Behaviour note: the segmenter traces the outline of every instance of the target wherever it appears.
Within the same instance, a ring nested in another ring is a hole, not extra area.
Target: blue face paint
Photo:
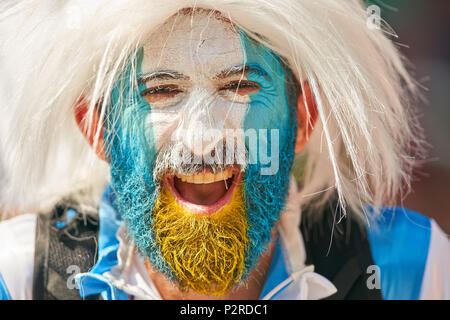
[[[244,120],[243,126],[244,132],[248,129],[267,129],[268,137],[259,136],[259,143],[270,151],[275,143],[279,152],[278,172],[271,175],[260,174],[266,165],[259,157],[255,163],[248,165],[245,175],[244,194],[248,219],[250,246],[246,253],[244,279],[254,267],[271,238],[271,232],[283,209],[288,191],[290,171],[293,163],[296,132],[296,107],[299,90],[293,75],[284,65],[278,56],[264,46],[248,38],[244,32],[240,32],[246,65],[260,72],[248,72],[248,80],[256,82],[261,86],[259,91],[251,95],[248,113]],[[111,94],[111,102],[106,119],[104,137],[107,153],[111,166],[111,184],[117,196],[115,205],[127,224],[129,235],[134,239],[137,249],[150,260],[153,266],[174,281],[175,277],[163,258],[153,230],[152,212],[158,196],[158,185],[153,179],[154,166],[157,153],[156,140],[151,128],[145,128],[145,120],[153,108],[139,93],[146,89],[145,84],[136,83],[140,73],[144,50],[140,49],[116,82]],[[278,130],[279,140],[270,139],[270,129]],[[132,73],[135,65],[136,74]]]
[[[265,145],[269,151],[274,149],[279,151],[278,171],[274,174],[266,175],[262,174],[266,166],[261,160],[261,153],[265,154],[265,150],[258,150],[258,158],[255,164],[249,164],[245,174],[245,185],[244,189],[248,220],[250,245],[247,252],[245,265],[247,273],[253,269],[264,250],[271,239],[271,232],[283,209],[288,194],[290,173],[293,164],[295,144],[297,132],[296,110],[297,102],[300,91],[298,84],[293,74],[273,51],[249,38],[242,30],[240,33],[245,59],[244,63],[252,69],[257,69],[261,72],[249,72],[247,78],[251,81],[257,82],[261,87],[259,91],[251,95],[250,107],[243,124],[244,130],[253,129],[258,130],[267,129],[267,135],[258,135],[258,148]],[[279,140],[271,139],[270,131],[274,129],[279,131]],[[247,150],[249,149],[248,141],[246,141]]]
[[[116,201],[115,205],[127,224],[129,236],[133,238],[138,249],[143,255],[148,257],[156,269],[173,279],[175,275],[165,262],[161,254],[159,245],[156,244],[151,213],[156,202],[159,188],[153,179],[153,171],[157,150],[154,135],[151,128],[145,128],[145,120],[151,111],[151,105],[139,94],[146,88],[145,84],[140,84],[135,80],[140,77],[143,54],[143,49],[139,49],[136,55],[132,60],[116,82],[112,91],[111,100],[104,128],[104,138],[107,156],[110,160],[111,172],[111,183],[116,195]],[[132,71],[135,66],[136,74]]]

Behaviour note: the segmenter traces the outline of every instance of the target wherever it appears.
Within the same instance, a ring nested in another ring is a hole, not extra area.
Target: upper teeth
[[[219,181],[226,180],[232,177],[234,172],[230,169],[226,169],[226,170],[215,174],[208,172],[197,173],[193,175],[188,175],[176,174],[176,175],[181,181],[190,183],[199,184],[207,184]]]

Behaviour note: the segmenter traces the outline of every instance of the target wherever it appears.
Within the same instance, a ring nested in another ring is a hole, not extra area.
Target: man
[[[2,195],[4,206],[33,212],[0,223],[0,291],[5,299],[313,299],[331,298],[388,299],[448,298],[449,241],[434,221],[402,208],[383,207],[408,183],[410,171],[422,148],[420,130],[407,103],[405,90],[414,91],[414,84],[406,71],[396,50],[380,30],[367,28],[365,11],[358,1],[179,1],[71,2],[62,7],[50,1],[7,3],[2,7],[1,32],[7,40],[2,46],[2,71],[12,82],[5,81],[1,109],[7,117],[8,133],[4,140],[6,187]],[[299,192],[291,173],[296,153],[304,158]]]

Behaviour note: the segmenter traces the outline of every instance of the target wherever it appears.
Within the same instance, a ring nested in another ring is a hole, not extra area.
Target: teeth
[[[225,169],[227,170],[214,174],[210,172],[194,174],[195,175],[188,175],[176,174],[177,177],[183,182],[198,184],[207,184],[219,181],[227,180],[233,176],[233,170],[231,169]]]

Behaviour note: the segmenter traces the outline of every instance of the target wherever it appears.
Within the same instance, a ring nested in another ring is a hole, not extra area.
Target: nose
[[[224,138],[223,121],[212,121],[208,115],[203,112],[199,114],[193,119],[190,119],[187,124],[180,137],[180,139],[185,147],[193,154],[197,156],[201,156],[210,155],[217,145],[221,145]]]
[[[225,120],[227,112],[227,108],[221,105],[214,93],[206,89],[199,88],[194,91],[184,107],[180,125],[177,130],[176,135],[177,141],[181,141],[186,148],[193,154],[200,157],[201,156],[210,155],[217,145],[222,145],[222,142],[225,138]]]

